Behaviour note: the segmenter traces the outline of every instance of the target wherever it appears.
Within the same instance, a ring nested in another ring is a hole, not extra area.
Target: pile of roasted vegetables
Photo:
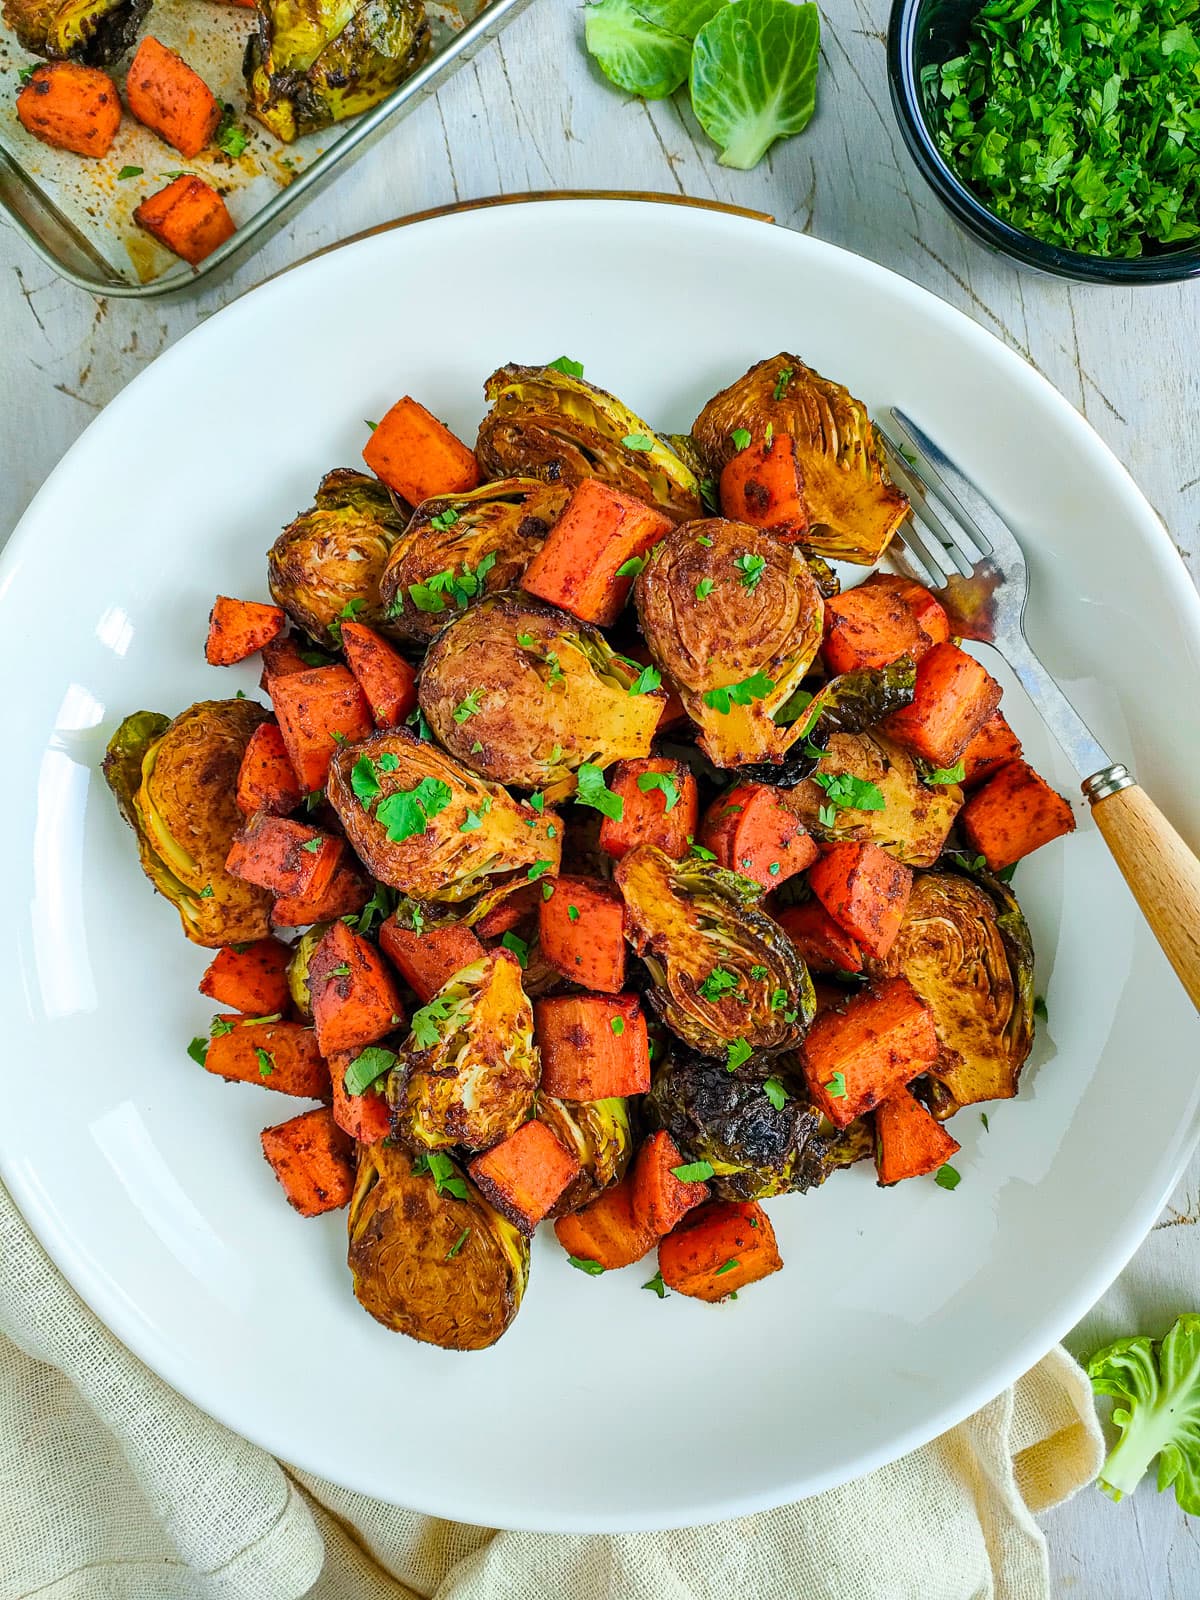
[[[1034,1035],[1033,959],[1027,927],[1007,880],[1020,857],[1073,827],[1070,807],[1025,764],[989,673],[957,645],[935,596],[881,571],[843,593],[828,560],[874,566],[907,511],[882,462],[863,405],[786,353],[760,364],[708,402],[687,436],[660,436],[568,361],[496,371],[474,451],[407,396],[374,427],[359,470],[333,470],[267,558],[272,605],[220,596],[211,612],[206,659],[223,666],[260,652],[268,707],[243,697],[198,703],[175,718],[137,711],[113,735],[104,770],[154,885],[176,905],[189,939],[219,949],[199,988],[226,1009],[190,1051],[211,1074],[322,1102],[263,1133],[263,1149],[294,1207],[307,1217],[349,1204],[349,1262],[357,1298],[386,1326],[452,1349],[490,1346],[517,1314],[529,1270],[529,1237],[548,1218],[572,1266],[594,1275],[658,1255],[649,1289],[720,1301],[782,1266],[763,1198],[819,1185],[837,1168],[873,1156],[881,1185],[932,1173],[953,1187],[951,1116],[965,1105],[1013,1096]]]

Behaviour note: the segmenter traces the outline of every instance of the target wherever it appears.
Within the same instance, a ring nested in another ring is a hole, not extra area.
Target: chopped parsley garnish
[[[576,378],[582,378],[584,373],[584,365],[564,355],[547,364],[547,369],[557,371],[564,375]]]
[[[450,804],[453,797],[451,787],[442,780],[426,777],[413,789],[394,792],[379,802],[376,812],[377,820],[385,827],[387,839],[393,843],[399,843],[410,837],[423,834],[430,820]]]
[[[706,847],[693,841],[690,846],[690,851],[692,855],[703,861],[712,861],[716,860],[716,856],[714,852]]]
[[[469,601],[481,592],[486,577],[496,563],[496,552],[491,552],[483,557],[474,570],[464,563],[458,576],[451,568],[429,575],[423,583],[409,585],[408,592],[415,606],[425,613],[441,613],[446,607],[446,596],[450,595],[459,609],[465,609]]]
[[[190,1058],[201,1066],[205,1065],[208,1046],[208,1041],[198,1037],[192,1040],[187,1048],[187,1053]]]
[[[567,909],[568,913],[568,917],[571,922],[575,922],[579,920],[580,913],[578,909],[575,905],[569,904]]]
[[[760,963],[751,967],[749,974],[752,980],[760,981],[764,979],[768,976],[768,968]]]
[[[438,996],[414,1013],[411,1020],[411,1033],[419,1049],[427,1049],[436,1044],[442,1036],[444,1029],[443,1025],[459,1017],[462,1002],[449,996]]]
[[[412,1166],[413,1175],[421,1175],[427,1173],[433,1177],[436,1195],[448,1194],[459,1200],[467,1200],[468,1192],[466,1184],[462,1177],[457,1175],[453,1160],[443,1152],[432,1150],[417,1157]]]
[[[654,440],[644,433],[631,433],[622,438],[622,445],[631,450],[639,452],[648,452],[654,449]]]
[[[511,931],[504,934],[501,941],[502,946],[513,953],[522,969],[527,968],[529,952],[529,943]]]
[[[775,682],[760,670],[741,682],[705,691],[703,698],[704,704],[722,714],[728,714],[731,704],[747,706],[769,694],[775,687]]]
[[[458,1237],[447,1252],[444,1258],[446,1260],[450,1260],[457,1256],[470,1234],[472,1230],[468,1227],[463,1229]]]
[[[763,1082],[763,1090],[773,1108],[781,1111],[788,1097],[786,1089],[779,1079],[770,1076]]]
[[[731,1072],[736,1070],[751,1058],[752,1051],[750,1046],[744,1038],[738,1038],[727,1045],[727,1069]]]
[[[837,824],[837,808],[830,804],[823,804],[818,807],[818,821],[821,826],[828,828],[835,828]]]
[[[234,1023],[231,1019],[223,1016],[214,1016],[210,1028],[210,1038],[216,1038],[221,1037],[233,1031]]]
[[[470,753],[474,754],[482,752],[484,747],[481,741],[475,740],[471,747]]]
[[[601,767],[591,763],[582,763],[577,772],[578,787],[575,797],[576,803],[592,807],[611,819],[620,822],[623,817],[623,799],[608,788]]]
[[[264,1078],[269,1077],[275,1069],[275,1062],[273,1054],[262,1047],[256,1047],[255,1054],[260,1076]]]
[[[965,776],[965,761],[961,758],[953,767],[928,769],[921,774],[923,783],[931,786],[938,785],[945,785],[961,783]]]
[[[670,773],[646,772],[639,775],[637,779],[637,787],[644,794],[658,789],[665,798],[665,812],[670,813],[679,802],[680,797],[677,782]]]
[[[527,802],[533,810],[542,815],[544,811],[545,800],[544,793],[540,791],[536,791],[530,795]]]
[[[144,169],[140,167],[129,165],[121,168],[117,175],[118,182],[134,178],[143,175]]]
[[[459,519],[459,512],[451,507],[432,516],[429,521],[429,526],[436,531],[446,531],[457,523]]]
[[[682,1182],[701,1182],[706,1181],[714,1176],[714,1168],[706,1159],[683,1164],[671,1169],[672,1175]]]
[[[327,975],[327,978],[344,977],[349,976],[351,972],[349,964],[343,962],[331,969]]]
[[[247,134],[237,123],[233,107],[227,104],[215,136],[215,143],[222,151],[234,159],[239,158],[249,142]]]
[[[537,645],[537,641],[532,635],[527,632],[520,632],[517,636],[517,643],[521,648],[529,650],[535,649]]]
[[[391,751],[384,751],[379,757],[377,765],[380,771],[387,772],[398,770],[400,764],[398,755]]]
[[[1034,996],[1033,1007],[1033,1013],[1036,1018],[1042,1021],[1048,1021],[1048,1010],[1045,998],[1039,994]]]
[[[206,884],[199,892],[201,898],[211,898],[214,894],[214,890],[212,884]]]
[[[362,598],[353,598],[346,603],[333,621],[328,624],[328,631],[336,643],[341,643],[341,623],[345,620],[355,621],[367,602]]]
[[[780,987],[773,990],[770,1002],[771,1011],[782,1011],[786,1006],[789,998],[788,991],[784,988]]]
[[[631,695],[642,695],[653,691],[661,686],[661,675],[654,666],[648,665],[642,669],[627,691]]]
[[[699,987],[699,993],[706,1001],[715,1002],[736,992],[739,986],[739,980],[736,975],[717,965],[712,969]]]
[[[813,779],[826,793],[829,803],[836,808],[876,811],[885,809],[885,798],[878,786],[847,773],[831,773],[818,771],[813,774]]]
[[[990,1131],[990,1125],[988,1115],[986,1112],[980,1112],[980,1120],[983,1126],[985,1132]]]
[[[553,863],[549,860],[541,859],[533,863],[527,870],[527,878],[530,882],[536,880],[552,869]]]
[[[847,1097],[844,1073],[836,1070],[829,1081],[824,1084],[825,1091],[833,1098],[840,1099]]]
[[[703,578],[696,583],[695,588],[696,599],[702,601],[707,599],[711,594],[715,586],[714,580],[710,578]]]
[[[597,1276],[603,1274],[606,1269],[597,1261],[577,1257],[569,1254],[568,1261],[573,1267],[591,1276]]]
[[[753,593],[761,579],[766,566],[766,560],[763,556],[751,553],[745,553],[734,560],[734,564],[741,574],[739,581],[749,592]]]
[[[736,1258],[730,1258],[714,1271],[714,1275],[721,1275],[730,1271],[738,1267],[739,1263]]]
[[[395,1052],[374,1044],[362,1050],[349,1064],[344,1073],[343,1084],[347,1096],[361,1095],[381,1078],[395,1067],[397,1060]]]
[[[628,559],[617,569],[616,576],[621,577],[636,578],[644,569],[646,562],[644,557],[636,556]]]
[[[700,496],[702,504],[706,509],[715,512],[719,510],[718,491],[716,482],[711,478],[705,478],[700,481]]]
[[[300,847],[304,852],[315,854],[320,852],[324,841],[318,837],[304,842]]]
[[[736,450],[740,452],[746,449],[751,443],[751,432],[744,428],[739,428],[732,431],[729,436]]]
[[[651,1291],[661,1300],[666,1297],[666,1290],[660,1269],[653,1278],[642,1285],[642,1289]]]
[[[695,536],[696,542],[702,546],[710,549],[714,543],[712,537],[701,534]]]
[[[476,688],[466,695],[453,711],[453,717],[456,723],[461,724],[482,710],[482,702],[483,696],[486,691],[482,688]]]
[[[544,881],[542,884],[542,895],[543,901],[548,901],[553,897],[555,890],[555,884],[551,881]]]
[[[793,369],[789,367],[783,367],[779,372],[772,397],[775,402],[782,399],[793,375]]]
[[[940,1167],[935,1174],[935,1182],[938,1186],[948,1190],[955,1189],[961,1181],[961,1174],[951,1165],[947,1163]]]

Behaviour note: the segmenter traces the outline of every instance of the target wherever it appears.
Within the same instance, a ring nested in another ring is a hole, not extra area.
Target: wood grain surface
[[[610,88],[582,52],[582,10],[568,0],[536,0],[512,26],[224,281],[164,302],[97,301],[63,283],[4,225],[0,229],[0,433],[7,445],[0,487],[0,536],[6,535],[41,482],[92,417],[156,355],[241,291],[323,246],[405,214],[468,198],[546,189],[630,189],[702,197],[772,213],[780,223],[870,256],[953,302],[1020,353],[1064,393],[1125,462],[1163,519],[1194,578],[1200,576],[1200,448],[1200,325],[1194,286],[1118,289],[1076,286],[1023,273],[970,241],[951,223],[908,160],[891,114],[885,68],[886,0],[836,0],[824,13],[818,112],[807,133],[774,150],[751,174],[724,170],[680,97],[652,104],[631,100]],[[1146,1483],[1135,1497],[1116,1507],[1093,1488],[1045,1520],[1057,1594],[1071,1600],[1187,1600],[1200,1596],[1200,1530]],[[1200,1308],[1200,1158],[1126,1271],[1068,1342],[1079,1354],[1122,1332],[1163,1332],[1180,1310]],[[230,373],[229,426],[238,428],[253,405]]]

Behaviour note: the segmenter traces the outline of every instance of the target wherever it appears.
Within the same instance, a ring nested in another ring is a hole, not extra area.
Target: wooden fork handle
[[[1133,781],[1123,767],[1114,767],[1087,780],[1083,786],[1098,828],[1156,938],[1194,1004],[1200,1009],[1200,862],[1145,791]]]

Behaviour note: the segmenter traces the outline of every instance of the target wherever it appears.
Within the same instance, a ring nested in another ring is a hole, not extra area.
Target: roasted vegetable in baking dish
[[[4,0],[3,19],[13,29],[22,48],[32,54],[53,60],[69,59],[103,67],[117,61],[131,46],[150,7],[151,0]]]

